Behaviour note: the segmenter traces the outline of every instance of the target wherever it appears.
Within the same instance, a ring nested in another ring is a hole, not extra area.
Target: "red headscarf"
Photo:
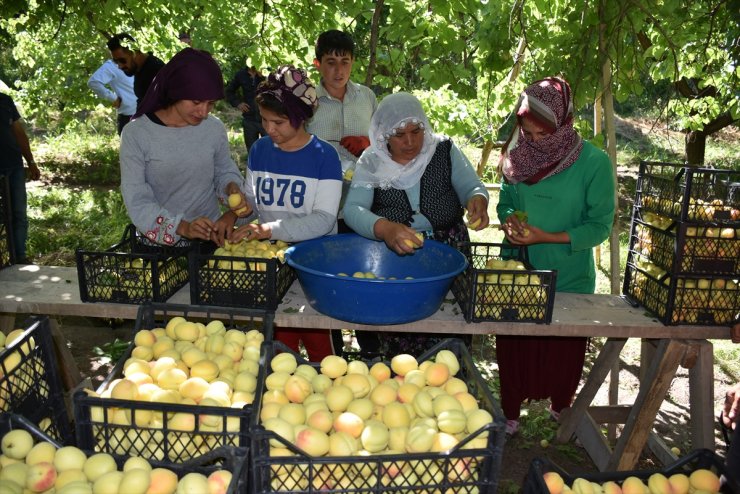
[[[550,77],[536,82],[527,87],[522,94],[516,108],[518,122],[502,151],[502,167],[503,175],[509,183],[523,182],[530,185],[564,170],[574,163],[580,154],[583,144],[582,140],[573,127],[573,108],[570,88],[566,81],[560,78]],[[523,118],[529,118],[552,133],[536,142],[526,139],[520,124]]]
[[[185,48],[179,52],[158,72],[147,91],[142,103],[133,118],[137,118],[143,114],[150,113],[165,107],[172,102],[185,99],[207,101],[222,99],[224,95],[224,85],[222,73],[218,65],[209,53],[191,48]]]

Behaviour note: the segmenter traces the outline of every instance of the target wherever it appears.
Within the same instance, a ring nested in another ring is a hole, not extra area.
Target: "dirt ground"
[[[557,426],[550,418],[547,410],[550,403],[536,402],[524,407],[519,434],[506,442],[503,451],[499,493],[518,493],[533,459],[538,457],[549,459],[571,474],[582,472],[597,472],[596,468],[584,450],[572,441],[563,445],[554,443]],[[82,375],[91,379],[95,389],[109,373],[115,362],[108,362],[97,355],[95,348],[101,348],[116,339],[127,341],[132,337],[134,321],[110,321],[98,319],[74,317],[60,318],[60,328],[67,341],[68,346]],[[690,427],[688,383],[688,370],[681,368],[658,415],[654,430],[670,447],[678,447],[683,454],[691,450],[688,434]],[[640,347],[639,340],[631,339],[621,354],[619,394],[620,403],[631,403],[638,390],[638,380]],[[496,382],[495,352],[492,338],[480,336],[474,343],[474,356],[480,364],[484,378]],[[715,380],[714,387],[715,403],[719,403],[730,381],[740,377],[740,363],[736,362],[728,368],[715,367]],[[643,453],[638,469],[651,470],[661,467],[650,453]],[[595,358],[600,344],[598,340],[591,343],[586,366],[587,370]],[[607,404],[608,380],[599,392],[595,404]],[[717,454],[724,456],[724,443],[717,428]],[[540,443],[543,439],[549,442],[545,447]]]

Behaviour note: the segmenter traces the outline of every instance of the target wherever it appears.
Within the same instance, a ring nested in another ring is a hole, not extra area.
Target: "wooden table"
[[[297,281],[290,289],[275,314],[275,323],[282,327],[301,327],[443,333],[606,337],[607,340],[574,403],[562,416],[557,440],[568,441],[574,433],[581,441],[598,468],[602,470],[624,470],[633,468],[647,443],[664,460],[669,460],[671,453],[661,442],[649,437],[656,415],[679,366],[689,367],[692,447],[714,449],[713,413],[713,364],[712,345],[706,339],[730,339],[729,327],[690,326],[665,326],[646,314],[644,309],[631,307],[619,296],[557,293],[552,324],[546,325],[523,323],[466,323],[450,295],[436,314],[424,320],[408,324],[388,326],[372,326],[343,322],[318,313],[310,307]],[[31,265],[10,267],[0,271],[0,313],[5,314],[0,322],[0,329],[6,330],[15,314],[33,313],[54,316],[75,316],[136,319],[138,305],[80,302],[76,268]],[[626,406],[613,403],[606,407],[591,407],[593,399],[612,368],[618,365],[620,353],[628,338],[639,338],[656,344],[652,357],[644,351],[640,390],[634,404]],[[596,423],[625,423],[624,429],[612,451]],[[169,303],[190,304],[189,287],[185,286],[170,299]]]

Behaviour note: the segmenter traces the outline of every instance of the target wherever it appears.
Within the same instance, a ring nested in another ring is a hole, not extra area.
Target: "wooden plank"
[[[550,325],[512,322],[478,323],[466,324],[451,293],[439,311],[428,318],[414,323],[389,326],[379,326],[355,324],[337,320],[316,312],[308,303],[297,281],[295,282],[276,311],[275,323],[284,328],[309,327],[320,329],[349,329],[440,333],[529,335],[576,336],[682,338],[688,334],[697,339],[730,339],[730,327],[678,326],[666,326],[646,315],[644,309],[631,307],[619,295],[556,293],[553,321]],[[80,299],[76,267],[30,266],[11,266],[0,271],[0,313],[25,313],[110,318],[135,319],[138,306],[129,304],[97,303],[82,303]],[[169,303],[190,304],[189,286],[186,285],[168,300]]]
[[[595,422],[599,424],[625,424],[633,405],[623,405],[593,406],[588,408],[588,413]]]
[[[647,444],[651,451],[663,465],[669,465],[675,462],[678,458],[671,450],[662,439],[655,434],[651,432],[648,438],[648,444]]]
[[[635,401],[632,411],[618,440],[611,458],[607,466],[607,470],[629,470],[634,468],[647,441],[648,436],[653,427],[653,423],[677,370],[687,346],[686,342],[681,340],[666,340],[660,342],[656,351],[655,358],[651,364]]]
[[[596,422],[592,419],[588,413],[585,413],[579,422],[576,433],[581,443],[596,467],[601,471],[605,470],[612,453],[609,445]]]
[[[691,347],[697,350],[697,356],[695,365],[689,369],[690,415],[690,421],[692,444],[692,449],[701,448],[715,450],[714,421],[714,412],[713,347],[712,342],[705,341],[691,341]]]
[[[596,360],[589,374],[585,384],[579,392],[572,406],[561,413],[560,424],[556,438],[557,441],[563,443],[569,441],[571,437],[575,432],[580,421],[611,369],[614,361],[618,359],[621,352],[626,342],[626,339],[621,339],[609,338],[605,343]]]
[[[61,331],[56,319],[50,318],[49,320],[56,358],[59,369],[62,382],[65,391],[70,391],[79,385],[82,380],[82,376],[66,343],[66,338]]]
[[[0,331],[6,334],[6,335],[14,329],[15,329],[15,314],[0,314]]]
[[[650,339],[642,339],[640,347],[640,363],[645,362],[645,363],[653,361],[657,345],[660,340]],[[644,383],[645,375],[650,367],[647,365],[640,365],[638,378],[641,384],[643,381]]]
[[[610,381],[608,393],[608,404],[614,406],[619,403],[619,382],[620,362],[618,358],[617,360],[613,362],[611,371],[610,372]],[[617,429],[615,424],[609,423],[607,431],[607,439],[611,442],[615,442],[617,435]]]

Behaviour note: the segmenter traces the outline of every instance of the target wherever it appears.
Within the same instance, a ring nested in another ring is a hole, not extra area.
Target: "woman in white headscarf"
[[[346,224],[360,235],[385,242],[389,248],[401,255],[413,253],[413,245],[421,246],[422,242],[416,236],[417,232],[456,247],[458,242],[470,240],[464,220],[464,207],[468,210],[469,224],[478,230],[488,227],[488,193],[470,162],[448,137],[434,133],[418,99],[409,93],[396,93],[382,99],[372,118],[369,132],[370,144],[358,161],[343,211]],[[385,355],[403,353],[419,355],[442,339],[461,335],[389,333],[380,334],[381,350]]]
[[[409,93],[396,93],[383,98],[372,118],[369,132],[370,144],[358,161],[343,211],[346,223],[356,232],[365,237],[384,241],[389,248],[402,255],[412,253],[414,248],[405,241],[421,246],[416,233],[453,245],[469,238],[463,216],[467,208],[469,224],[478,230],[488,227],[488,193],[473,167],[457,146],[447,137],[434,133],[418,99]]]

